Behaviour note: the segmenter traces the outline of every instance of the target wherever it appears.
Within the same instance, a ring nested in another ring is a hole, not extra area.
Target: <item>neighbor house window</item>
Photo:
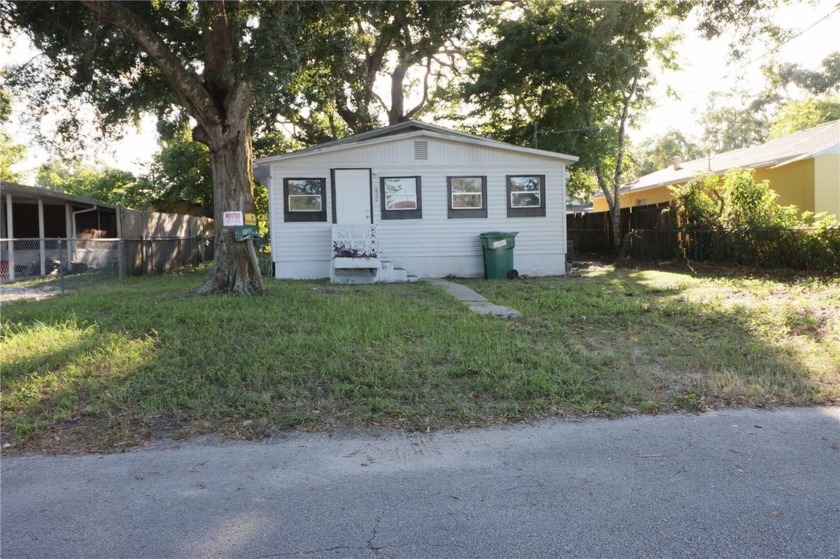
[[[421,185],[420,177],[383,177],[380,182],[381,190],[381,201],[382,219],[417,219],[422,218],[422,208]]]
[[[487,200],[486,177],[480,176],[468,176],[464,177],[448,177],[448,195],[449,199],[448,212],[448,218],[487,217]]]
[[[507,193],[508,197],[507,212],[508,217],[522,217],[545,216],[545,177],[541,175],[517,175],[507,177]]]
[[[284,214],[286,222],[303,221],[326,221],[326,180],[322,178],[287,178],[283,181],[285,206]]]

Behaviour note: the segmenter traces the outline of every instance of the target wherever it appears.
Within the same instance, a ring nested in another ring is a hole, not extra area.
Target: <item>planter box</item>
[[[381,266],[379,258],[359,258],[337,257],[333,259],[333,269],[380,269]]]

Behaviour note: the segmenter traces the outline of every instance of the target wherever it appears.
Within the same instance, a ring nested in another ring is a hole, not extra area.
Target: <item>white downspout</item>
[[[73,236],[75,239],[76,231],[76,217],[78,214],[91,212],[92,211],[96,211],[99,207],[95,205],[90,208],[76,211],[72,212],[72,226]]]
[[[92,211],[96,211],[98,207],[95,205],[90,208],[82,210],[74,211],[72,213],[72,220],[73,242],[73,251],[75,254],[76,228],[76,217],[78,214],[91,212]],[[66,269],[70,270],[72,266],[73,257],[69,257],[68,268]],[[68,256],[70,251],[68,246]]]

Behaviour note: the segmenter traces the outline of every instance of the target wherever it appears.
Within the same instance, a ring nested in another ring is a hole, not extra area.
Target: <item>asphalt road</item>
[[[119,455],[70,457],[23,456],[3,458],[0,518],[2,559],[25,557],[145,558],[416,557],[840,557],[840,408],[807,408],[770,411],[744,410],[612,420],[560,421],[429,435],[394,432],[362,435],[295,434],[261,443],[224,442],[212,439],[164,444]]]

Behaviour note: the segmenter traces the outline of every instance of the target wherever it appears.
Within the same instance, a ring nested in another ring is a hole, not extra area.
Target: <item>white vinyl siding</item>
[[[491,231],[517,231],[514,265],[524,275],[563,274],[565,269],[566,236],[565,231],[565,166],[561,160],[545,156],[434,138],[428,140],[428,161],[415,161],[415,138],[397,138],[389,142],[363,146],[331,153],[317,153],[271,163],[272,204],[271,213],[272,257],[276,264],[278,277],[329,277],[331,255],[331,217],[326,222],[285,223],[282,190],[283,177],[328,176],[327,192],[331,192],[330,169],[353,167],[371,167],[373,222],[376,227],[382,258],[422,277],[439,277],[451,274],[462,276],[478,276],[483,274],[483,253],[478,234]],[[422,184],[422,219],[400,220],[382,220],[380,178],[419,176]],[[486,176],[486,218],[464,219],[449,219],[448,177]],[[507,177],[511,176],[538,175],[545,177],[545,217],[508,217]],[[332,215],[332,197],[328,195],[326,213]]]

